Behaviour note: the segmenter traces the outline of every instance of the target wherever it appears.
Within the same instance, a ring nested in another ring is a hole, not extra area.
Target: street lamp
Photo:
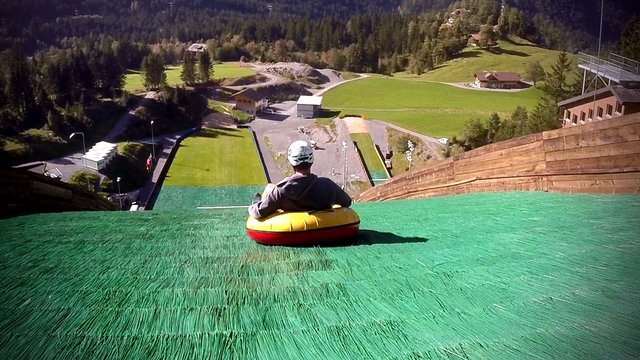
[[[155,160],[155,144],[154,137],[153,126],[154,122],[152,119],[150,123],[151,127],[152,143],[152,159]]]
[[[80,135],[82,136],[83,146],[83,154],[82,161],[84,166],[85,162],[84,155],[86,155],[86,151],[85,136],[83,132],[74,132],[70,134],[69,139],[73,138],[76,135]]]
[[[119,204],[120,210],[122,210],[122,201],[121,196],[120,185],[121,177],[117,177],[116,181],[117,181],[118,190],[118,194]]]
[[[346,184],[347,164],[347,157],[346,155],[347,143],[346,141],[342,141],[342,147],[344,159],[345,163],[344,161],[343,178],[343,190],[346,189]]]

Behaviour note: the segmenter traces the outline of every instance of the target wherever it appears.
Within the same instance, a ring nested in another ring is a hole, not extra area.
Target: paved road
[[[260,114],[249,125],[256,134],[259,148],[263,155],[267,172],[271,182],[277,182],[285,176],[290,174],[291,169],[286,160],[286,154],[289,144],[296,140],[316,141],[317,147],[314,153],[314,161],[313,172],[321,176],[330,178],[339,184],[355,180],[368,181],[368,177],[359,156],[356,152],[345,123],[340,119],[335,119],[335,129],[329,129],[313,125],[316,120],[298,118],[296,112],[296,101],[287,101],[271,105],[275,114]],[[319,70],[329,81],[322,85],[322,89],[316,89],[314,95],[319,95],[345,81],[338,77],[332,69]],[[343,141],[348,145],[343,151]],[[300,127],[304,128],[304,132],[299,131]]]

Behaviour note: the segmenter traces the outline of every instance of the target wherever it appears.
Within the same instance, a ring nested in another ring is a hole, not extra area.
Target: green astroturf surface
[[[199,206],[235,206],[250,205],[255,193],[263,191],[264,185],[257,185],[255,186],[230,186],[218,187],[196,186],[168,186],[162,188],[154,205],[153,210],[179,210],[194,209]]]
[[[354,204],[361,218],[361,236],[349,246],[310,248],[265,247],[252,242],[245,235],[246,210],[200,211],[94,212],[29,215],[0,221],[0,359],[126,358],[314,359],[518,359],[561,358],[565,359],[638,358],[640,354],[640,237],[640,196],[607,196],[536,193],[490,193],[431,199]]]

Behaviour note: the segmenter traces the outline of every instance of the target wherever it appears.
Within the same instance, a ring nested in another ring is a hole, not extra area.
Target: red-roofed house
[[[491,88],[504,89],[519,88],[523,86],[521,79],[518,73],[510,72],[498,72],[494,71],[490,72],[484,71],[475,74],[475,86],[483,88]]]

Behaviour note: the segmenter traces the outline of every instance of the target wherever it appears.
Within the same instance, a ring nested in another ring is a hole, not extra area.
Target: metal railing
[[[589,69],[589,70],[605,76],[610,77],[617,81],[623,81],[630,75],[634,77],[640,75],[640,62],[612,53],[610,53],[607,60],[581,52],[578,55],[578,65]]]

